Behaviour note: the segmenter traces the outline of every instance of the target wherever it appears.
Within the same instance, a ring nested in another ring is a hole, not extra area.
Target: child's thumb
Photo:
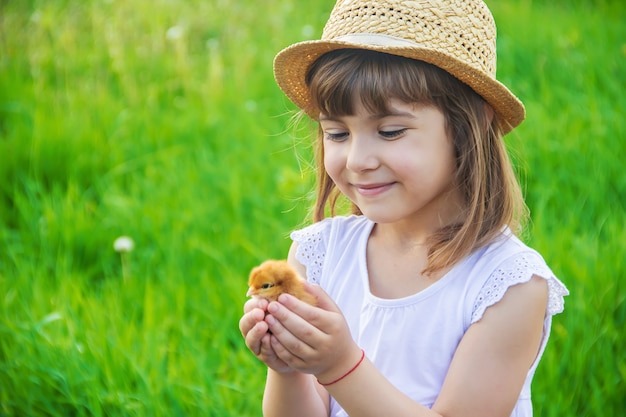
[[[305,282],[306,291],[313,295],[317,301],[317,307],[329,311],[334,311],[339,312],[340,310],[334,301],[319,285]]]

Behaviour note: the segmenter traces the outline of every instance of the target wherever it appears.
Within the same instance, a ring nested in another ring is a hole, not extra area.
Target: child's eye
[[[334,133],[326,132],[324,133],[325,139],[332,141],[341,141],[345,140],[348,136],[348,132],[342,132]]]
[[[404,134],[407,130],[408,129],[404,128],[402,129],[387,131],[379,131],[379,134],[386,139],[394,139],[399,137]]]

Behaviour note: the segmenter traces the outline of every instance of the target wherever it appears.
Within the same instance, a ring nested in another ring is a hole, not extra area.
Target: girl
[[[284,293],[276,302],[253,299],[246,302],[240,328],[249,349],[269,367],[263,407],[267,416],[531,416],[530,383],[550,334],[551,316],[562,311],[566,290],[537,252],[524,245],[515,235],[526,210],[502,138],[525,117],[523,104],[495,78],[495,23],[485,4],[478,0],[418,1],[368,1],[344,0],[336,3],[321,40],[297,43],[279,53],[274,63],[277,83],[295,104],[319,123],[318,194],[313,225],[292,233],[293,244],[287,260],[310,281],[306,288],[318,299],[316,308]],[[354,210],[352,216],[335,216],[335,204],[340,194],[350,199]]]

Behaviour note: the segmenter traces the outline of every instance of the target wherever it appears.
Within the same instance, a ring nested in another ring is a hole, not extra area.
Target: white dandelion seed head
[[[177,25],[169,28],[166,32],[166,39],[173,41],[180,39],[183,35],[184,31],[183,27]]]
[[[119,236],[114,242],[113,246],[115,251],[120,253],[133,251],[134,247],[134,243],[133,239],[127,236]]]

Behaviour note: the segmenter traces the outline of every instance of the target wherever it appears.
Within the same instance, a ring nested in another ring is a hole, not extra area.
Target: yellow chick
[[[249,278],[249,288],[246,295],[250,297],[264,298],[273,301],[277,300],[278,296],[283,293],[288,293],[309,304],[315,306],[317,302],[316,298],[305,290],[303,282],[296,270],[283,260],[267,260],[260,265],[252,269]]]

